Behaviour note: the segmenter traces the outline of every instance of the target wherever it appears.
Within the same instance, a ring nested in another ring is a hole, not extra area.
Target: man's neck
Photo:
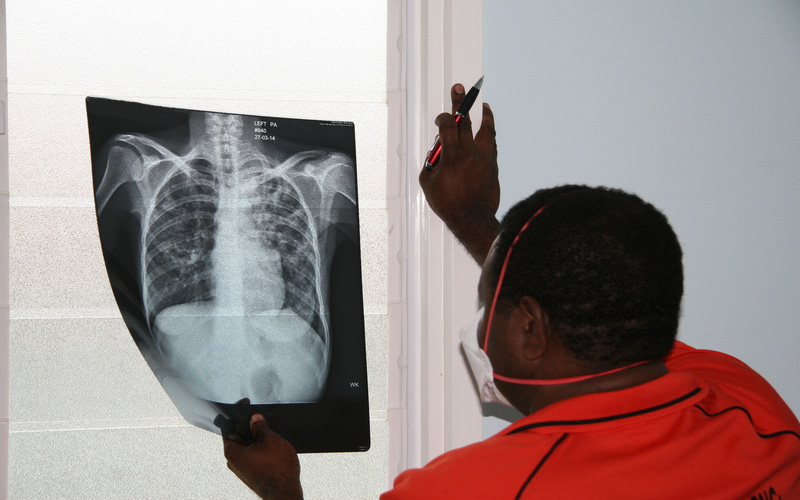
[[[515,396],[512,401],[516,400],[520,402],[514,404],[523,414],[530,415],[543,408],[560,401],[588,394],[615,391],[637,386],[652,381],[664,375],[669,371],[661,361],[652,361],[639,365],[633,366],[624,370],[578,382],[554,385],[530,386],[517,385],[514,390]]]

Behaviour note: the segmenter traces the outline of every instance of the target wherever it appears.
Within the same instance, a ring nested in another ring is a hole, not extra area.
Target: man
[[[419,176],[430,207],[438,214],[482,267],[478,296],[484,308],[473,330],[464,337],[464,346],[483,399],[512,405],[527,416],[492,438],[442,455],[423,468],[402,473],[382,499],[520,498],[779,499],[800,498],[800,423],[768,383],[740,361],[716,352],[695,350],[675,340],[683,286],[680,245],[664,215],[636,196],[616,190],[571,185],[538,191],[512,208],[500,224],[494,216],[499,202],[494,124],[490,108],[484,105],[482,125],[473,139],[468,119],[457,124],[449,113],[437,117],[442,145],[440,164]],[[249,447],[226,439],[225,449],[230,468],[263,498],[302,499],[297,458],[290,445],[270,431],[260,415],[250,424],[259,442]],[[464,97],[463,85],[455,85],[451,94],[454,111]]]

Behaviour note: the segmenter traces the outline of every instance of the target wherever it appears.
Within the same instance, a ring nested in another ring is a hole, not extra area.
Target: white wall
[[[252,494],[226,469],[220,437],[187,425],[175,410],[136,349],[118,313],[108,282],[96,232],[84,97],[95,95],[187,108],[258,115],[354,121],[356,132],[372,434],[372,448],[368,453],[302,456],[303,480],[308,498],[375,498],[386,486],[386,338],[387,322],[386,121],[386,3],[369,0],[296,0],[291,2],[164,0],[56,2],[43,0],[7,0],[11,219],[10,499],[77,499],[252,498]]]
[[[484,97],[496,114],[503,199],[502,211],[537,188],[571,182],[618,187],[635,192],[667,213],[684,247],[685,291],[680,338],[691,345],[728,352],[746,361],[775,386],[796,414],[800,414],[800,307],[800,197],[796,194],[800,185],[800,1],[662,1],[646,0],[505,2],[484,0]],[[486,420],[485,434],[506,423]]]

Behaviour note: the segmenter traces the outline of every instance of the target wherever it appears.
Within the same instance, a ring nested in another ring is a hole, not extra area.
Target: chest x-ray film
[[[192,424],[225,435],[233,433],[248,439],[247,423],[252,412],[263,413],[273,429],[292,443],[299,452],[362,451],[370,447],[354,130],[352,123],[237,115],[169,108],[97,98],[86,98],[99,235],[110,282],[122,315],[144,358],[182,415]]]

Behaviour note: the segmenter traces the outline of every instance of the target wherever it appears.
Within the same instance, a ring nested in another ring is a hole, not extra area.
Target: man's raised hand
[[[499,205],[500,193],[498,175],[496,135],[493,114],[488,104],[484,104],[481,124],[477,133],[473,137],[469,115],[464,116],[458,124],[451,113],[442,113],[436,118],[442,150],[438,164],[430,170],[422,169],[418,179],[430,207],[445,223],[478,263],[482,264],[499,230],[499,224],[495,215]],[[455,84],[451,90],[452,110],[456,111],[465,96],[463,84]]]

